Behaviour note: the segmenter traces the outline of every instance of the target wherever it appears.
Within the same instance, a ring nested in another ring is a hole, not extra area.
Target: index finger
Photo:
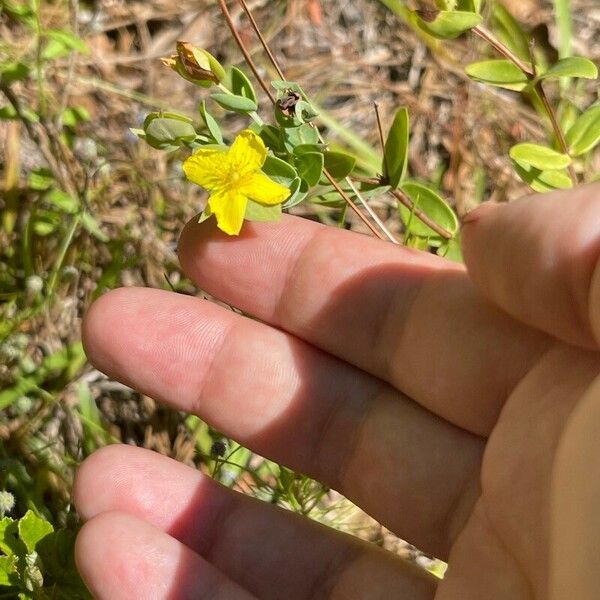
[[[463,267],[437,257],[294,217],[287,217],[277,224],[256,223],[246,224],[239,238],[232,239],[218,231],[210,221],[200,225],[194,220],[187,225],[180,240],[179,256],[185,271],[202,289],[260,319],[285,330],[387,381],[436,414],[479,435],[486,435],[493,425],[508,393],[551,342],[549,338],[514,321],[487,301],[473,288]]]

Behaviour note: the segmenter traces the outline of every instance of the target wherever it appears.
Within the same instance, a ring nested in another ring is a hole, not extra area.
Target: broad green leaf
[[[333,178],[339,181],[348,176],[354,169],[356,165],[356,158],[349,154],[337,151],[324,151],[324,164],[325,168]]]
[[[223,137],[219,126],[217,122],[207,110],[205,101],[202,101],[199,106],[199,111],[200,115],[208,130],[210,134],[218,144],[223,144]]]
[[[561,170],[567,167],[571,164],[572,160],[569,156],[556,151],[548,147],[530,143],[522,143],[512,147],[510,151],[510,157],[523,166],[529,165],[542,171],[549,170]]]
[[[393,189],[396,189],[402,182],[406,174],[408,163],[408,158],[410,127],[409,114],[407,108],[402,107],[397,112],[387,138],[384,150],[383,169],[384,175]]]
[[[250,99],[257,105],[257,96],[252,84],[246,75],[238,68],[234,66],[231,69],[231,91],[237,96],[241,96]]]
[[[296,169],[286,162],[278,158],[268,155],[264,164],[262,170],[269,178],[284,186],[289,188],[298,177]]]
[[[458,235],[453,238],[449,240],[445,240],[440,246],[437,251],[437,254],[451,261],[459,263],[463,263],[464,261],[459,237]]]
[[[581,112],[572,102],[565,98],[563,98],[560,103],[557,112],[557,117],[562,130],[568,132],[580,116]]]
[[[179,119],[167,118],[154,118],[145,129],[147,142],[152,146],[161,149],[172,146],[177,146],[181,143],[186,142],[192,142],[196,136],[196,132],[193,124]]]
[[[321,144],[301,144],[294,147],[293,153],[297,156],[311,152],[322,153],[324,146]]]
[[[232,95],[225,93],[216,93],[211,96],[213,100],[226,110],[243,114],[256,111],[258,107],[257,103],[253,100],[244,96]]]
[[[592,79],[598,78],[598,70],[595,64],[591,61],[582,57],[568,57],[560,60],[553,65],[546,71],[537,78],[538,81],[566,77]]]
[[[469,65],[465,69],[468,76],[476,81],[503,88],[516,91],[521,91],[528,85],[529,81],[526,75],[517,67],[511,62],[505,59],[488,60],[476,62]]]
[[[319,181],[323,172],[324,164],[324,158],[323,154],[315,152],[309,152],[296,157],[296,168],[300,177],[306,181],[311,186],[316,185]]]
[[[5,587],[17,585],[19,579],[17,575],[17,557],[13,555],[9,556],[0,556],[0,587],[7,586]]]
[[[420,28],[434,37],[442,39],[452,39],[457,37],[476,26],[482,22],[482,17],[478,14],[474,12],[464,11],[445,11],[426,10],[420,11],[412,12],[412,18],[414,23]]]
[[[570,151],[573,156],[580,156],[585,154],[594,148],[600,141],[600,104],[596,104],[584,112],[576,121],[566,134],[566,138]]]
[[[33,511],[29,510],[19,521],[18,529],[20,538],[24,543],[30,553],[35,551],[37,544],[45,537],[54,531],[52,524],[37,516]]]
[[[293,152],[295,147],[304,144],[317,144],[319,140],[319,134],[317,129],[308,124],[303,124],[299,126],[285,129],[284,135],[286,148],[289,152]]]
[[[517,173],[521,178],[525,182],[536,192],[544,193],[558,189],[570,189],[574,184],[568,174],[563,171],[556,170],[542,171],[526,164],[521,164],[517,161],[513,161],[513,165]]]
[[[65,56],[74,51],[84,54],[89,54],[89,49],[83,40],[71,32],[62,30],[51,30],[46,30],[45,35],[48,39],[42,52],[42,58],[45,60],[51,60]]]
[[[262,222],[277,221],[281,219],[282,209],[281,204],[270,206],[265,206],[251,200],[249,200],[247,205],[246,212],[244,216],[245,220]]]
[[[25,554],[27,550],[23,542],[18,537],[18,521],[15,520],[9,517],[3,517],[0,521],[0,551],[8,556],[16,555],[17,556],[21,556]]]
[[[60,216],[54,212],[46,211],[38,211],[33,222],[33,229],[36,234],[37,235],[42,237],[47,236],[54,232],[60,224],[61,220]]]
[[[459,225],[457,217],[451,207],[443,200],[439,194],[430,188],[422,184],[411,181],[404,182],[400,189],[410,198],[416,207],[422,211],[433,221],[453,234],[458,230]],[[402,205],[399,205],[400,216],[403,222],[407,227],[410,234],[419,237],[438,237],[437,233],[424,223],[410,210]]]

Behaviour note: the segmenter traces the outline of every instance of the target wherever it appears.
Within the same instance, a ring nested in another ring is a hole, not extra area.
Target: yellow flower
[[[230,149],[214,149],[202,148],[184,162],[183,169],[187,178],[211,192],[208,202],[208,209],[216,216],[218,227],[228,235],[238,235],[242,226],[248,200],[252,200],[260,204],[270,206],[282,203],[290,194],[289,189],[272,180],[260,171],[267,157],[267,150],[261,138],[250,130],[244,130],[237,137]]]

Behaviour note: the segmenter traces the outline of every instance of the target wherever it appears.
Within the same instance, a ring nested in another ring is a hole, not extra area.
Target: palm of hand
[[[528,211],[535,226],[527,237],[512,226],[516,210],[504,207],[500,216],[485,214],[465,230],[467,259],[473,280],[493,301],[486,301],[463,269],[436,258],[290,218],[280,225],[251,228],[235,243],[192,223],[181,238],[180,255],[185,270],[205,289],[273,326],[244,318],[197,299],[151,290],[121,290],[105,296],[87,316],[84,332],[89,356],[102,370],[148,394],[200,416],[253,449],[334,486],[391,529],[419,547],[449,561],[449,573],[441,585],[386,553],[278,510],[232,494],[190,469],[145,451],[121,447],[106,448],[86,461],[77,478],[76,501],[81,514],[90,520],[81,533],[77,548],[79,566],[96,597],[211,598],[408,598],[416,600],[525,599],[547,596],[551,484],[555,456],[569,416],[579,412],[600,369],[594,346],[592,303],[594,284],[589,242],[600,218],[600,202],[589,202],[589,192],[578,200],[590,218],[576,221],[578,252],[558,253],[540,282],[534,278],[550,243],[556,244],[547,211],[562,211],[560,198],[521,202],[518,223]],[[532,260],[519,263],[513,259],[526,254]],[[496,306],[534,327],[516,321]]]

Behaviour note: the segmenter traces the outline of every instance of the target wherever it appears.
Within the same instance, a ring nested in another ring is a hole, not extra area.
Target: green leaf
[[[457,235],[455,237],[449,240],[445,240],[440,246],[437,251],[437,254],[453,262],[464,263],[460,240]]]
[[[244,96],[232,95],[225,93],[216,93],[211,96],[211,98],[226,110],[243,114],[256,111],[258,107],[257,103],[253,100]]]
[[[38,191],[44,191],[49,189],[54,183],[54,178],[52,173],[48,168],[41,167],[31,171],[28,176],[28,185],[30,189]]]
[[[317,144],[319,141],[319,134],[317,129],[308,124],[303,124],[299,126],[285,129],[284,133],[286,149],[290,152],[293,152],[294,148],[297,146],[305,144]]]
[[[296,168],[300,177],[306,181],[311,186],[317,185],[322,175],[324,166],[324,157],[322,153],[313,152],[309,152],[296,157]]]
[[[466,67],[466,72],[468,76],[476,81],[503,88],[516,91],[521,91],[528,85],[529,81],[526,75],[510,61],[503,59],[495,59],[472,63]]]
[[[592,79],[597,79],[598,75],[598,70],[595,64],[591,61],[582,57],[568,57],[560,60],[553,65],[546,71],[537,78],[538,81],[566,77]]]
[[[566,138],[570,151],[573,156],[580,156],[585,154],[594,148],[600,141],[600,103],[586,110],[575,122],[566,134]]]
[[[289,187],[290,191],[290,195],[288,199],[282,204],[282,209],[288,209],[293,207],[302,202],[306,197],[308,193],[308,184],[298,176],[291,184]]]
[[[297,156],[311,152],[323,153],[323,144],[301,144],[294,147],[293,153]]]
[[[439,194],[429,187],[413,181],[408,181],[402,184],[401,189],[412,201],[418,209],[422,211],[433,221],[453,234],[458,230],[459,225],[457,217],[451,207],[443,200]],[[407,208],[399,204],[400,217],[411,235],[422,237],[438,237],[437,233],[426,225]]]
[[[402,107],[397,112],[390,130],[385,144],[384,153],[383,170],[384,174],[392,188],[395,189],[399,186],[406,175],[408,163],[408,158],[410,127],[409,114],[407,108]]]
[[[37,516],[33,511],[29,510],[19,521],[18,527],[20,540],[22,540],[30,553],[35,551],[38,543],[45,537],[53,532],[54,530],[53,526],[48,522]]]
[[[278,158],[268,155],[264,164],[262,170],[269,178],[286,187],[290,188],[293,182],[298,178],[298,174],[295,168],[286,162]]]
[[[330,150],[324,152],[324,167],[334,179],[338,181],[343,179],[352,173],[356,165],[356,158],[349,154],[337,151],[328,151]]]
[[[77,212],[79,208],[79,201],[60,189],[52,189],[45,197],[45,199],[62,212],[69,214],[73,214]]]
[[[237,67],[233,66],[231,69],[231,91],[237,96],[241,96],[251,100],[256,104],[258,104],[256,93],[252,84],[246,75]]]
[[[48,40],[42,52],[42,58],[45,60],[51,60],[65,56],[74,51],[84,54],[89,54],[89,49],[83,40],[71,32],[62,30],[51,29],[44,32]]]
[[[529,38],[519,23],[505,7],[501,2],[492,2],[492,11],[496,33],[502,42],[520,58],[525,61],[530,62],[529,42]]]
[[[1,83],[8,85],[28,78],[31,70],[29,66],[21,62],[14,62],[2,66],[1,75]]]
[[[74,106],[66,109],[62,115],[62,119],[63,125],[71,128],[75,128],[78,124],[91,121],[91,116],[89,112],[85,107],[81,106]]]
[[[452,39],[457,37],[481,23],[482,19],[481,15],[474,12],[466,11],[446,11],[424,10],[411,13],[413,22],[421,29],[434,37],[442,39]]]
[[[196,137],[196,132],[194,126],[189,122],[173,118],[159,118],[152,119],[145,129],[147,142],[152,146],[161,149],[179,145],[186,142],[192,142]]]
[[[275,152],[285,152],[285,146],[281,137],[280,129],[272,125],[267,124],[262,127],[259,134],[266,146]]]
[[[0,556],[0,587],[6,586],[7,587],[17,585],[19,580],[17,573],[17,557],[13,555],[11,556]]]
[[[23,556],[27,550],[22,540],[18,539],[18,522],[9,517],[0,518],[0,549],[6,556]]]
[[[530,143],[522,143],[512,147],[510,151],[510,157],[522,166],[529,165],[535,168],[543,171],[548,170],[560,170],[569,166],[572,161],[570,156],[558,152],[548,147]]]
[[[245,220],[262,222],[277,221],[281,219],[282,209],[281,204],[270,206],[265,206],[251,200],[249,200],[247,205],[246,212],[244,216]]]
[[[200,115],[210,134],[213,138],[218,144],[223,144],[223,137],[219,126],[217,122],[207,110],[205,101],[202,101],[199,106],[199,111]]]
[[[85,230],[97,239],[102,242],[107,243],[110,239],[101,229],[99,224],[92,214],[88,212],[83,212],[81,216],[82,220],[82,224]]]
[[[513,165],[517,173],[523,181],[530,185],[533,190],[537,192],[543,193],[559,189],[570,189],[574,184],[568,174],[563,171],[556,170],[542,171],[526,164],[521,164],[517,161],[513,161]]]

